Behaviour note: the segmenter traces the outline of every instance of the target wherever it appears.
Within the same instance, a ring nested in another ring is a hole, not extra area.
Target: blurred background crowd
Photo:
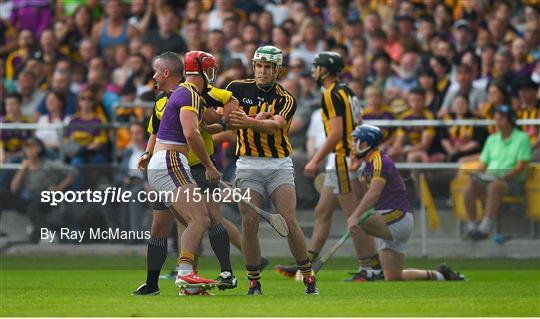
[[[282,49],[285,56],[280,83],[296,97],[298,105],[290,130],[300,185],[304,165],[324,141],[320,109],[321,90],[312,79],[310,70],[315,55],[324,50],[337,51],[344,57],[345,67],[341,77],[355,93],[364,109],[363,119],[491,119],[499,105],[507,104],[523,119],[539,119],[540,47],[540,3],[536,0],[326,0],[190,0],[186,1],[158,0],[69,0],[14,0],[0,2],[0,69],[1,123],[65,124],[61,133],[44,127],[36,130],[0,130],[0,163],[18,163],[31,168],[31,155],[56,167],[121,167],[111,181],[144,189],[144,178],[135,168],[136,160],[144,150],[147,138],[146,125],[152,112],[150,107],[121,107],[152,101],[157,93],[154,88],[152,62],[155,56],[168,50],[182,54],[191,50],[204,50],[216,56],[219,66],[216,86],[224,88],[230,81],[252,76],[251,57],[258,46],[272,44]],[[478,158],[484,142],[496,127],[454,126],[446,127],[404,127],[386,128],[383,148],[397,160],[404,162],[456,162]],[[44,173],[41,181],[33,181],[30,193],[44,187],[58,189],[84,189],[95,180],[75,175],[64,179]],[[234,170],[234,141],[224,141],[218,155],[226,172]],[[25,186],[14,183],[14,171],[2,171],[0,185],[3,195],[9,197]],[[530,137],[535,159],[540,157],[539,126],[521,126]],[[300,192],[299,204],[317,201],[309,192]],[[32,196],[22,197],[27,206]]]

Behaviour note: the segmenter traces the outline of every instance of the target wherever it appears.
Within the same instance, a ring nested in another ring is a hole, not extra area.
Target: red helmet
[[[184,61],[184,69],[186,75],[198,75],[205,76],[208,82],[213,83],[216,77],[216,71],[217,67],[215,59],[212,55],[206,52],[202,51],[190,51],[185,54]]]

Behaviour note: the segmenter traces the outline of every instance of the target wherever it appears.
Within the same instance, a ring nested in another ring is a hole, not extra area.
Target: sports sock
[[[371,256],[370,260],[371,268],[374,270],[380,270],[381,268],[380,259],[379,261],[379,256],[380,255],[376,254],[372,256]]]
[[[358,272],[359,272],[363,270],[369,271],[368,272],[372,270],[371,261],[371,256],[367,257],[365,257],[359,258],[359,265]]]
[[[489,233],[493,224],[493,220],[489,218],[486,215],[486,218],[485,216],[480,224],[479,228],[479,232],[480,231],[484,233]]]
[[[147,275],[146,284],[151,287],[158,287],[158,280],[160,272],[165,261],[167,256],[167,237],[158,237],[152,236],[149,241],[147,247]]]
[[[309,260],[314,261],[316,260],[319,254],[320,253],[310,250],[308,250],[308,256]]]
[[[437,271],[426,270],[426,274],[427,278],[425,279],[430,280],[445,280],[443,274]]]
[[[230,245],[229,236],[227,231],[222,224],[218,224],[209,228],[208,233],[210,242],[212,249],[220,264],[221,272],[228,271],[232,273],[232,269],[230,259]]]
[[[469,231],[473,231],[477,229],[477,223],[474,221],[468,221],[467,224],[467,230]]]
[[[178,259],[178,273],[181,275],[186,275],[192,272],[193,272],[193,265],[195,257],[193,253],[186,251],[182,251],[180,256]]]
[[[261,273],[259,268],[261,267],[258,265],[246,265],[247,272],[247,276],[248,280],[260,280],[260,277]]]
[[[303,261],[297,261],[298,268],[304,278],[307,277],[312,276],[312,264],[309,258]]]

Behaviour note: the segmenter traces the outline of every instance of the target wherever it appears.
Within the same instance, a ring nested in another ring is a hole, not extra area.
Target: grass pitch
[[[16,257],[0,256],[0,317],[48,316],[112,316],[135,317],[143,316],[208,317],[307,317],[416,316],[456,316],[540,316],[540,259],[524,260],[492,259],[470,260],[448,260],[449,264],[466,275],[468,280],[464,282],[389,282],[349,283],[342,280],[356,267],[354,259],[334,259],[317,275],[321,296],[305,296],[302,283],[287,279],[273,271],[273,265],[289,260],[273,258],[269,266],[262,274],[262,296],[246,297],[247,283],[241,259],[236,257],[233,262],[239,282],[239,288],[222,292],[214,289],[215,296],[179,297],[173,280],[160,280],[161,295],[145,297],[131,296],[131,292],[145,281],[145,259],[137,257],[106,258],[94,257]],[[200,274],[212,278],[217,276],[217,262],[211,258],[203,258],[200,262]],[[407,267],[434,268],[441,260],[413,259],[407,261]],[[174,259],[169,258],[165,269],[169,271]]]

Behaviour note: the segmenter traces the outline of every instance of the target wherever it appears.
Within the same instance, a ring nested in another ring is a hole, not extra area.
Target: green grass
[[[240,280],[239,288],[225,292],[213,291],[216,295],[212,297],[179,297],[172,280],[160,280],[161,295],[150,297],[136,297],[129,295],[145,279],[144,258],[134,257],[110,258],[86,257],[71,258],[61,257],[18,257],[0,256],[0,316],[121,316],[125,317],[156,316],[194,317],[198,316],[215,317],[219,316],[234,317],[309,317],[410,316],[420,317],[425,316],[540,316],[540,260],[513,260],[505,259],[449,260],[451,266],[466,274],[468,280],[464,282],[393,282],[347,283],[342,281],[355,266],[355,261],[351,259],[334,259],[318,275],[321,296],[305,296],[303,284],[285,278],[268,269],[263,272],[262,280],[263,296],[246,297],[247,283],[241,260],[235,257],[234,265]],[[204,258],[199,262],[202,275],[215,278],[217,265],[214,259]],[[408,267],[435,267],[441,260],[412,259],[407,262]],[[288,260],[273,258],[269,269],[276,263]],[[172,265],[173,259],[169,258],[166,270]]]

